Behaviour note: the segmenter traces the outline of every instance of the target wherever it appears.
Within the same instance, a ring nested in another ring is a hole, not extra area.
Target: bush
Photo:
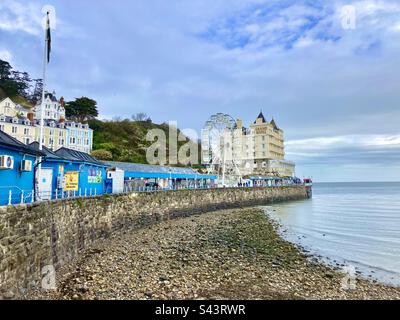
[[[106,161],[114,159],[113,158],[113,156],[111,152],[103,149],[98,149],[100,150],[96,150],[92,151],[91,155],[97,159],[100,160],[106,160]]]

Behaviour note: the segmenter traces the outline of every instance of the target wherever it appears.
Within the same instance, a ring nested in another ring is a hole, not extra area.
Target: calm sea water
[[[265,208],[269,215],[281,223],[284,236],[289,240],[298,244],[312,253],[319,256],[327,262],[335,265],[339,264],[352,265],[366,277],[371,277],[385,283],[400,285],[400,183],[320,183],[313,186],[313,199],[276,205]]]

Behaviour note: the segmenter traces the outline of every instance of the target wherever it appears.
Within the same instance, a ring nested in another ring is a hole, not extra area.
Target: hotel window
[[[18,127],[14,126],[12,128],[12,133],[15,134],[17,133],[17,128]]]
[[[29,129],[28,128],[24,128],[24,135],[29,135]]]

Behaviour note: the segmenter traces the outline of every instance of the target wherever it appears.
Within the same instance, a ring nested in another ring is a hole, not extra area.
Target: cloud
[[[200,0],[168,2],[159,0],[140,1],[108,0],[67,1],[51,0],[57,10],[57,28],[53,33],[52,61],[49,66],[48,87],[69,99],[85,95],[98,100],[101,117],[128,117],[138,112],[146,112],[156,122],[177,120],[179,126],[200,130],[211,113],[222,112],[243,119],[245,124],[252,124],[261,107],[268,118],[274,117],[289,141],[288,156],[299,162],[298,169],[306,168],[311,172],[320,166],[321,176],[327,177],[332,162],[355,167],[358,160],[364,165],[354,169],[354,178],[368,171],[367,165],[374,167],[385,158],[396,168],[399,151],[386,137],[398,137],[400,116],[399,99],[400,5],[397,0],[314,0],[247,0]],[[43,43],[36,33],[40,34],[41,0],[19,1],[3,0],[0,5],[0,34],[4,48],[13,53],[12,59],[19,69],[28,71],[33,77],[40,77],[42,66]],[[356,30],[342,29],[340,13],[343,5],[354,5],[357,14]],[[364,144],[374,137],[390,145]],[[315,145],[317,150],[304,149],[306,143]],[[343,170],[350,178],[352,172]],[[400,181],[400,169],[396,175]]]
[[[3,60],[7,61],[11,63],[12,63],[13,56],[11,52],[7,50],[1,50],[0,48],[0,59]]]
[[[32,3],[22,3],[17,1],[11,0],[3,0],[0,6],[0,30],[3,30],[11,32],[16,32],[21,31],[33,35],[37,36],[41,34],[41,24],[42,16],[40,11],[40,7],[36,4]]]
[[[354,164],[358,165],[367,164],[374,166],[380,166],[390,164],[395,164],[400,166],[400,135],[353,135],[349,136],[344,136],[326,137],[289,141],[286,143],[287,151],[287,155],[303,164],[312,164],[316,165],[327,164],[334,166],[346,164]]]

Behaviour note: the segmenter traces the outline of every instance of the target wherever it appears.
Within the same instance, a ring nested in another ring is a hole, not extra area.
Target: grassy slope
[[[153,143],[146,141],[146,136],[149,130],[154,129],[160,129],[165,132],[167,139],[167,155],[168,153],[168,125],[162,123],[161,125],[147,122],[141,122],[125,120],[121,121],[105,122],[98,120],[94,120],[89,122],[90,127],[94,130],[94,141],[93,150],[104,149],[110,151],[113,155],[113,160],[116,161],[142,163],[146,164],[146,149]],[[187,142],[178,142],[178,148],[182,145]]]
[[[10,96],[11,100],[15,103],[23,106],[28,108],[32,108],[33,107],[24,97],[18,96]],[[2,100],[7,97],[8,97],[8,95],[0,86],[0,100]]]

